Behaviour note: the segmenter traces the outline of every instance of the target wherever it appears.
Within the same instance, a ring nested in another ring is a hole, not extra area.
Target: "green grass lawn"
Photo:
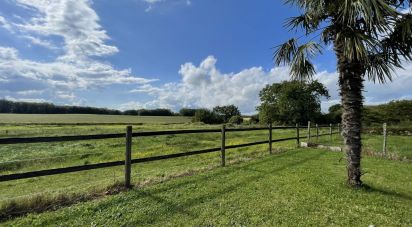
[[[258,159],[200,173],[190,176],[173,179],[159,184],[150,185],[123,193],[41,214],[31,214],[2,224],[6,226],[46,226],[50,225],[81,226],[213,226],[249,226],[334,226],[412,226],[412,164],[371,157],[364,158],[362,163],[365,174],[362,179],[368,188],[360,190],[349,189],[345,184],[345,162],[340,160],[343,154],[313,149],[299,149],[263,157]]]
[[[187,123],[191,121],[191,118],[187,117],[173,116],[137,116],[115,115],[105,115],[83,114],[0,114],[0,124],[110,124],[114,123],[121,124],[152,123],[152,124],[167,123]]]

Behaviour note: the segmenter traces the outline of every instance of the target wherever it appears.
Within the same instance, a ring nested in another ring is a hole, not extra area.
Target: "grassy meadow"
[[[112,193],[111,186],[119,184],[123,181],[123,166],[79,172],[12,181],[0,182],[0,213],[12,213],[24,209],[20,207],[27,206],[29,211],[37,206],[57,207],[61,204],[69,204]],[[143,131],[185,129],[219,128],[219,125],[209,125],[190,123],[191,118],[173,117],[149,117],[145,118],[129,116],[119,116],[77,115],[78,121],[75,115],[60,115],[46,116],[17,114],[13,120],[13,115],[7,114],[8,120],[0,118],[0,138],[11,137],[20,137],[117,133],[123,133],[127,124],[131,124],[134,131]],[[48,143],[0,145],[0,175],[6,174],[111,161],[124,160],[125,138],[114,139]],[[139,188],[157,188],[157,182],[167,181],[180,176],[192,175],[196,173],[206,175],[210,174],[203,172],[216,171],[220,172],[225,170],[217,170],[220,164],[220,152],[206,154],[132,165],[132,183]],[[140,158],[208,148],[220,147],[220,133],[204,133],[133,138],[132,153],[132,158]],[[228,166],[239,166],[236,164],[264,157],[268,164],[272,162],[275,167],[283,162],[268,157],[268,144],[227,150],[226,155]],[[268,130],[260,131],[234,132],[226,132],[226,145],[245,143],[268,139]],[[299,162],[299,158],[306,159],[300,152],[314,153],[314,150],[296,150],[296,141],[292,140],[273,144],[274,157],[288,157]],[[292,130],[273,130],[273,139],[295,136],[296,131]],[[411,141],[406,138],[403,143],[393,148],[410,156],[411,152]],[[374,158],[369,162],[386,163],[393,163],[387,165],[392,167],[399,164],[403,168],[410,169],[410,163],[383,160]],[[323,143],[340,144],[340,135],[333,135],[332,139],[328,136],[320,137],[318,142]],[[370,140],[376,148],[380,148],[380,139]],[[285,155],[283,151],[291,151],[297,157]],[[342,158],[344,154],[334,154],[330,158]],[[320,134],[329,132],[329,128],[322,128]],[[306,135],[306,129],[300,129],[301,135]],[[395,140],[388,139],[388,146]],[[344,168],[344,162],[342,161],[339,168]],[[409,192],[402,189],[401,193],[408,194]],[[136,123],[129,122],[135,117]],[[26,223],[23,219],[16,223]],[[138,191],[133,191],[136,195],[140,195]],[[94,119],[88,123],[87,118]],[[312,136],[316,135],[312,128]],[[18,121],[24,118],[24,123]],[[321,155],[327,157],[329,153]],[[235,172],[240,171],[233,167]],[[311,174],[305,177],[312,178]],[[238,185],[234,180],[233,184]],[[222,220],[221,224],[226,223]],[[344,181],[343,177],[340,182]]]
[[[72,166],[120,160],[124,160],[125,138],[114,139],[48,143],[0,145],[0,174],[7,174],[37,170]],[[116,184],[123,180],[123,166],[28,179],[5,182],[0,182],[0,210],[7,211],[10,204],[20,204],[31,203],[40,199],[53,200],[63,194],[73,194],[75,198],[79,195],[104,191],[108,186]],[[132,170],[132,182],[137,185],[143,185],[176,176],[218,167],[220,163],[220,152],[207,154],[133,165]],[[201,134],[173,135],[133,138],[133,153],[132,158],[139,158],[216,147],[220,147],[220,133],[207,133]],[[0,137],[19,137],[92,134],[117,133],[125,132],[125,122],[118,124],[108,124],[84,125],[71,121],[72,124],[40,124],[37,120],[32,124],[4,124],[0,126]],[[181,118],[177,117],[175,122],[169,116],[168,123],[163,122],[164,117],[151,117],[147,123],[132,124],[134,131],[143,131],[181,129],[219,128],[218,124],[214,126],[192,123],[180,123]],[[234,163],[268,154],[268,144],[258,146],[227,150],[227,163]],[[268,139],[268,132],[264,131],[238,132],[227,132],[226,143],[228,145],[258,141]],[[279,151],[294,148],[296,144],[295,140],[274,144],[274,150]],[[295,130],[274,131],[273,139],[289,137],[295,135]],[[55,115],[54,119],[67,117],[65,115]],[[68,122],[62,119],[58,122]]]
[[[135,189],[123,193],[41,214],[32,214],[3,223],[12,226],[52,226],[56,225],[79,226],[245,226],[406,226],[412,225],[412,181],[411,174],[412,168],[411,164],[372,157],[366,157],[363,162],[365,173],[363,177],[366,188],[359,190],[350,189],[345,184],[345,162],[340,160],[342,155],[338,153],[312,149],[298,149],[228,166],[190,176],[173,179],[163,183]]]

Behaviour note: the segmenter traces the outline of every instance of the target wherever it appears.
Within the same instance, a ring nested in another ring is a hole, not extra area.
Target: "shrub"
[[[197,109],[183,108],[181,110],[180,108],[179,114],[182,116],[189,116],[191,117],[195,115]]]
[[[207,109],[199,109],[195,111],[194,119],[192,119],[196,122],[202,122],[208,124],[218,124],[223,123],[223,118],[215,113]]]
[[[228,123],[233,124],[239,124],[243,123],[243,118],[241,116],[237,115],[236,116],[232,116],[229,120]]]

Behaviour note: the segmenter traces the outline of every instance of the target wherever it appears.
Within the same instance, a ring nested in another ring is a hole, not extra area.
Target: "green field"
[[[82,114],[0,114],[0,124],[129,124],[148,123],[152,124],[177,123],[187,123],[191,121],[191,118],[187,117],[173,116],[137,116],[115,115],[104,115]]]
[[[47,143],[6,145],[0,146],[0,174],[8,174],[29,171],[119,160],[124,160],[125,138],[116,139]],[[78,197],[78,195],[100,192],[107,187],[123,180],[123,167],[109,168],[66,174],[6,182],[0,183],[0,206],[0,210],[6,212],[10,204],[23,204],[40,198],[48,200],[53,200],[61,194],[76,194],[72,197]],[[216,152],[208,154],[135,165],[132,169],[133,183],[141,185],[155,181],[159,181],[190,172],[202,171],[218,167],[220,163],[220,153]],[[137,158],[210,148],[220,147],[220,133],[173,135],[138,138],[133,138],[133,158]],[[10,124],[1,126],[0,131],[0,137],[18,137],[89,134],[118,133],[125,132],[125,125],[14,125]],[[268,153],[268,144],[258,146],[228,150],[227,155],[227,162],[232,163],[259,157]],[[133,124],[133,131],[168,130],[172,129],[219,128],[218,124],[213,126],[208,125],[188,123],[178,124],[151,124]],[[226,145],[230,145],[264,140],[268,139],[268,131],[239,132],[233,132],[227,133]],[[274,150],[279,151],[295,147],[296,141],[290,141],[274,144]],[[295,130],[275,130],[273,138],[283,138],[295,135]]]
[[[264,157],[259,159],[172,180],[163,183],[136,189],[128,192],[42,214],[25,216],[3,224],[13,226],[53,226],[57,225],[76,226],[231,226],[383,226],[412,226],[412,180],[411,176],[412,168],[410,164],[375,158],[365,158],[363,162],[365,173],[363,179],[367,185],[366,189],[358,190],[351,189],[345,186],[345,163],[340,160],[342,154],[312,149],[300,149]]]
[[[61,204],[69,204],[82,200],[88,200],[111,192],[107,193],[109,187],[123,181],[123,167],[112,167],[103,169],[5,182],[0,182],[0,214],[36,210],[36,205],[52,207]],[[8,174],[28,171],[120,160],[124,160],[125,138],[115,139],[28,144],[0,145],[0,174]],[[32,124],[22,124],[16,120],[23,115],[10,116],[9,123],[0,125],[0,137],[19,137],[116,133],[125,133],[125,122],[114,124],[101,124],[107,122],[116,122],[118,116],[86,115],[89,117],[96,116],[94,125],[85,123],[82,115],[71,115],[72,119],[68,122],[55,124],[56,119],[65,120],[66,115],[53,115],[55,119],[45,120],[42,125],[37,114]],[[166,181],[173,178],[208,171],[219,168],[220,160],[219,152],[133,165],[132,170],[132,183],[145,188],[158,187],[156,182]],[[133,138],[133,158],[139,158],[216,147],[220,147],[220,133],[208,133],[204,134],[188,134]],[[183,118],[171,117],[148,117],[146,122],[133,123],[133,131],[143,131],[181,129],[219,128],[221,126],[179,122]],[[227,162],[229,166],[268,156],[268,144],[256,146],[227,150]],[[269,139],[267,129],[262,131],[228,132],[226,138],[226,145],[232,145]],[[390,143],[395,139],[389,139],[388,144],[391,152],[401,152],[410,157],[412,141],[406,136],[400,145],[394,146]],[[273,144],[274,152],[280,152],[294,150],[296,146],[295,140]],[[273,130],[273,139],[295,136],[295,130]],[[325,143],[339,144],[341,140],[339,135],[334,135],[331,142],[330,136],[320,137],[318,142]],[[390,161],[392,166],[400,165],[410,169],[410,163],[404,163],[397,161]],[[370,141],[377,148],[381,147],[379,139]],[[381,159],[367,159],[382,163],[388,162]],[[301,129],[301,135],[305,135],[307,130]],[[326,133],[329,129],[322,129],[320,133]],[[98,121],[100,117],[105,117],[104,122]],[[277,161],[273,160],[273,165],[278,165]],[[345,167],[342,161],[339,168]],[[30,115],[25,115],[26,119],[30,119]],[[284,153],[275,155],[283,157]],[[11,124],[14,120],[18,124]],[[300,150],[304,152],[313,150]],[[78,121],[74,116],[79,116]],[[339,182],[344,182],[343,177]]]

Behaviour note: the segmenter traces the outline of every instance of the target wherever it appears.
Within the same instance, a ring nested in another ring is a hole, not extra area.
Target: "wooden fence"
[[[4,175],[0,175],[0,182],[37,177],[60,174],[76,172],[124,165],[125,169],[125,187],[131,187],[131,168],[132,164],[141,163],[181,157],[208,153],[221,151],[221,166],[225,166],[226,159],[225,154],[225,150],[263,144],[268,144],[270,155],[272,152],[272,143],[292,140],[296,140],[297,146],[301,145],[299,140],[307,136],[300,136],[300,129],[307,127],[297,125],[295,126],[273,126],[271,124],[267,127],[239,128],[227,128],[223,125],[221,129],[207,129],[185,130],[157,131],[137,132],[132,132],[132,126],[126,126],[126,133],[87,135],[62,136],[19,138],[0,138],[0,145],[30,143],[56,142],[69,141],[91,140],[117,138],[125,138],[125,159],[121,161],[116,161],[82,165],[34,171]],[[196,134],[198,133],[221,133],[221,146],[219,147],[164,155],[141,158],[136,159],[132,159],[132,137],[142,137],[166,135],[187,134]],[[225,146],[227,132],[254,131],[258,130],[268,130],[268,140],[259,141],[241,144]],[[296,135],[292,137],[277,139],[272,139],[272,130],[283,130],[285,129],[296,129]],[[332,124],[325,126],[321,126],[317,125],[317,137],[329,135],[330,136],[339,132],[339,127],[337,132],[333,132]],[[329,133],[319,134],[319,128],[329,127]],[[310,121],[308,124],[308,140],[310,141],[311,137],[310,128]]]

